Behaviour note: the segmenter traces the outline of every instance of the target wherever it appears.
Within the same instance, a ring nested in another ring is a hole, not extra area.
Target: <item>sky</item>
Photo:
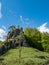
[[[38,29],[39,31],[44,32],[48,32],[49,34],[49,0],[0,0],[0,40],[3,40],[3,36],[7,34],[7,29],[8,31],[9,26],[13,25],[18,26],[19,25],[23,27],[23,28],[28,27],[34,28],[34,27]]]

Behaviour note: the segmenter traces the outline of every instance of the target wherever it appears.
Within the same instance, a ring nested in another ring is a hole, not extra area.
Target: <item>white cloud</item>
[[[7,33],[6,32],[4,29],[0,28],[0,40],[3,41],[5,40],[5,37]]]
[[[21,15],[20,18],[21,22],[23,19]]]
[[[21,15],[20,17],[20,21],[23,23],[24,23],[24,19]]]
[[[0,3],[0,9],[1,7],[1,1]]]
[[[47,23],[42,24],[40,27],[36,28],[41,32],[43,32],[41,33],[45,32],[49,33],[49,28],[46,27]]]
[[[29,18],[25,18],[22,16],[20,16],[20,20],[23,25],[28,26],[29,26],[30,22],[29,23]]]
[[[1,7],[2,9],[2,3],[0,1],[0,18],[2,18]]]
[[[5,31],[6,29],[6,28],[3,24],[2,27]]]
[[[29,18],[25,18],[22,16],[20,16],[20,20],[23,22],[25,22],[29,21]]]
[[[2,14],[0,12],[0,20],[2,18]]]

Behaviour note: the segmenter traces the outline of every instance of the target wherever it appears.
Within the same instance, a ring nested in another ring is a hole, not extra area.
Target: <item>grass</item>
[[[4,42],[0,41],[0,45],[4,44],[2,43]]]
[[[40,65],[40,63],[44,63],[48,61],[49,61],[49,54],[45,52],[42,52],[36,49],[28,47],[22,47],[21,50],[22,48],[21,55],[20,64],[19,61],[19,48],[12,49],[8,51],[8,52],[1,56],[0,57],[0,65]]]

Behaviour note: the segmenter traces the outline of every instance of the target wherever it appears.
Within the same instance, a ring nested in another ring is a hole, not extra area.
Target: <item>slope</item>
[[[0,57],[0,65],[39,65],[44,63],[49,62],[49,54],[45,52],[40,51],[36,49],[28,47],[22,47],[21,50],[21,59],[19,64],[19,48],[12,49],[8,51],[8,52],[1,56]]]

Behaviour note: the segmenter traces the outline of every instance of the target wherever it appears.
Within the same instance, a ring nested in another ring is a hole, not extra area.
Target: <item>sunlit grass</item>
[[[44,52],[42,52],[36,49],[28,47],[22,47],[21,50],[22,48],[21,55],[21,60],[20,64],[19,63],[19,48],[9,50],[8,52],[1,56],[0,55],[0,59],[2,58],[3,59],[1,65],[2,63],[6,65],[36,65],[37,65],[41,63],[47,62],[49,59],[49,54]],[[1,63],[1,60],[0,61]]]

